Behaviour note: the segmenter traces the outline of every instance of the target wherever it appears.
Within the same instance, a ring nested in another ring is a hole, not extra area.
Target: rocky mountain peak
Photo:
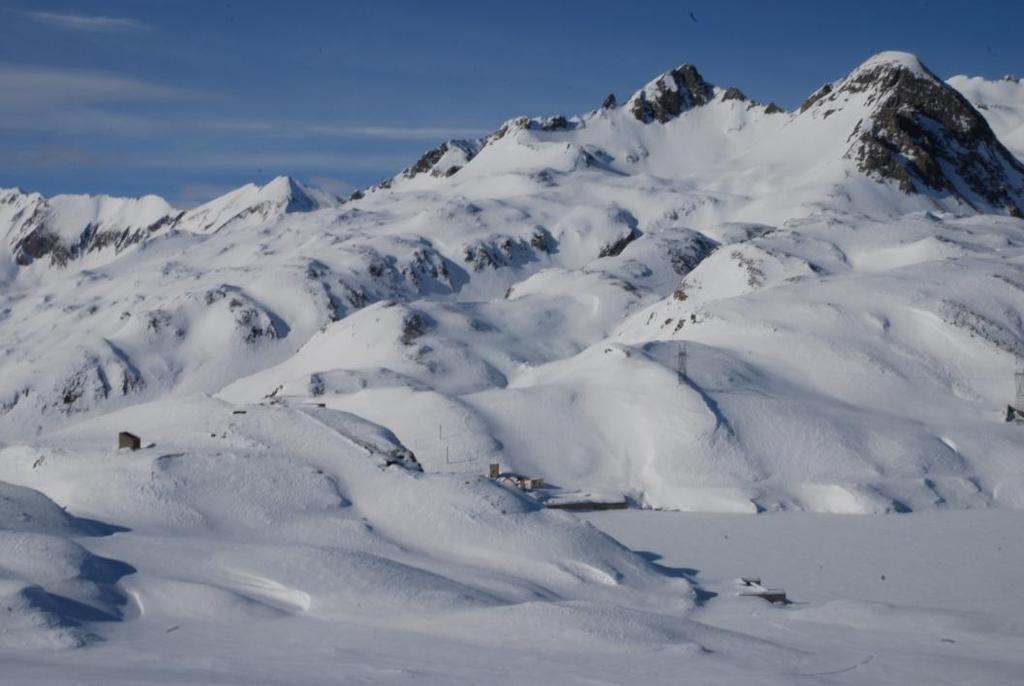
[[[1015,216],[1024,216],[1024,167],[999,141],[982,115],[956,90],[939,79],[916,57],[907,53],[885,52],[871,57],[837,85],[824,87],[811,96],[800,110],[824,117],[850,106],[867,109],[851,135],[852,144],[845,156],[856,161],[859,171],[873,177],[896,182],[903,192],[952,196],[971,207],[1006,212]]]
[[[664,123],[674,118],[683,112],[711,101],[714,96],[714,88],[701,75],[694,65],[685,64],[663,74],[647,84],[633,95],[627,103],[630,112],[640,121],[647,123],[655,121]]]

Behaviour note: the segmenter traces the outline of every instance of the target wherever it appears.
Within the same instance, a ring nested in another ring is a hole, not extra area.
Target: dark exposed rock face
[[[509,236],[494,236],[487,240],[478,240],[466,246],[463,251],[463,259],[475,273],[490,269],[498,269],[504,267],[519,267],[538,258],[535,251],[546,253],[551,251],[554,240],[546,230],[539,228],[531,236],[529,242],[522,238]]]
[[[636,94],[631,100],[631,112],[639,120],[645,123],[656,121],[665,123],[687,110],[710,102],[714,95],[713,87],[706,82],[693,65],[684,65],[661,76]]]
[[[288,199],[284,210],[288,213],[307,212],[315,210],[319,208],[320,204],[314,199],[293,179],[288,177]]]
[[[26,266],[39,259],[48,255],[51,256],[51,262],[57,266],[65,266],[70,258],[68,251],[60,241],[59,237],[47,231],[44,227],[40,227],[27,235],[14,245],[14,255],[16,263],[20,266]]]
[[[480,146],[476,142],[463,140],[450,140],[437,147],[426,152],[415,164],[403,171],[401,175],[407,178],[412,178],[427,173],[437,177],[443,177],[452,176],[477,154]],[[461,163],[448,166],[442,168],[437,165],[447,153],[453,150],[458,153]],[[382,187],[391,186],[381,183]]]
[[[535,249],[545,254],[551,254],[556,250],[557,242],[547,229],[539,226],[534,229],[530,237],[530,245]]]
[[[825,84],[809,96],[805,102],[800,107],[799,112],[802,113],[808,110],[816,103],[832,93],[833,89],[831,84]]]
[[[428,326],[428,321],[419,313],[415,312],[411,312],[404,317],[402,323],[402,332],[400,338],[401,343],[406,346],[412,345],[414,341],[422,336],[426,333]]]
[[[668,251],[673,269],[679,276],[684,276],[695,268],[717,248],[718,244],[701,234],[694,233],[692,239],[688,242],[670,246]]]
[[[569,128],[569,123],[565,116],[559,115],[541,120],[540,125],[540,129],[544,131],[550,131],[565,130]]]
[[[601,258],[620,255],[628,245],[640,237],[642,233],[634,227],[629,233],[610,244],[603,246],[599,252],[598,258]]]
[[[748,99],[746,95],[739,89],[734,87],[730,87],[723,93],[722,99],[726,101],[730,100],[747,101]]]
[[[961,94],[928,72],[917,72],[901,65],[881,64],[856,73],[844,82],[836,94],[868,92],[868,104],[873,110],[872,116],[859,123],[847,157],[856,160],[860,170],[867,175],[895,181],[905,193],[931,192],[955,197],[973,207],[986,204],[1019,217],[1024,216],[1024,166],[1000,143],[984,119]]]
[[[613,109],[617,107],[617,101],[616,97],[614,93],[609,93],[606,97],[602,103],[601,108],[604,109]]]
[[[747,108],[750,109],[756,107],[763,107],[766,114],[773,114],[785,112],[783,109],[773,102],[765,104],[752,100],[742,91],[735,87],[729,87],[722,93],[721,98],[722,102],[733,101],[747,103]]]
[[[239,336],[245,343],[254,344],[262,341],[282,338],[288,335],[290,329],[285,322],[264,307],[255,302],[238,287],[224,284],[216,288],[208,290],[201,295],[201,300],[209,307],[224,301],[231,316]]]
[[[58,232],[51,228],[49,208],[43,201],[21,226],[21,236],[13,242],[11,251],[18,266],[26,266],[38,260],[48,257],[51,265],[57,267],[66,267],[68,263],[81,257],[87,253],[112,248],[118,253],[140,242],[151,234],[170,227],[180,215],[168,215],[148,226],[141,227],[107,228],[101,224],[89,223],[83,227],[74,241],[63,241]]]

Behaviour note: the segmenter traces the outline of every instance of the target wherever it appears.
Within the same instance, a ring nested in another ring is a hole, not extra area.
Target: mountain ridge
[[[1024,349],[1024,224],[1001,199],[1013,197],[1016,170],[981,115],[907,57],[887,55],[820,91],[804,112],[774,113],[727,87],[671,117],[641,122],[627,105],[602,107],[577,117],[512,118],[484,140],[442,147],[357,199],[338,204],[287,178],[234,190],[128,245],[81,253],[57,269],[42,255],[23,267],[6,257],[1,311],[7,338],[0,366],[0,436],[9,441],[31,440],[121,409],[206,394],[241,405],[318,403],[389,429],[429,471],[460,471],[455,453],[654,507],[748,511],[794,509],[861,512],[1014,505],[1024,501],[1024,483],[1012,472],[1019,436],[1005,423],[1009,370]],[[952,187],[900,189],[900,168],[914,185],[928,180],[928,158]],[[80,245],[86,221],[68,223],[63,245]],[[880,173],[860,171],[862,149],[881,156]],[[900,145],[919,147],[921,167],[900,163]],[[998,176],[974,173],[976,159],[1001,164]],[[457,436],[446,446],[436,438],[438,423]],[[999,127],[1012,127],[1013,108],[1000,111]],[[956,137],[984,131],[967,147]],[[920,132],[927,111],[941,118]]]
[[[844,156],[856,160],[861,173],[897,183],[904,193],[946,192],[971,209],[979,200],[979,190],[984,185],[997,190],[980,193],[980,201],[1018,216],[1024,198],[1024,166],[1002,144],[979,112],[962,96],[955,98],[956,90],[942,83],[915,55],[891,51],[878,53],[864,61],[844,78],[828,84],[816,91],[794,112],[785,112],[771,103],[764,105],[749,100],[737,87],[720,88],[707,82],[695,66],[687,63],[659,75],[637,90],[623,105],[605,106],[582,116],[519,117],[508,120],[493,133],[478,140],[448,140],[424,153],[417,162],[379,184],[354,192],[348,201],[360,200],[369,192],[391,189],[397,183],[421,177],[447,180],[464,168],[487,146],[518,130],[549,132],[576,130],[587,125],[588,119],[617,108],[629,111],[641,124],[665,123],[716,100],[743,102],[768,114],[801,115],[817,106],[824,119],[835,113],[836,98],[884,81],[882,91],[902,88],[899,78],[885,80],[884,76],[905,73],[942,89],[942,96],[957,101],[944,127],[963,125],[965,117],[971,121],[954,136],[956,145],[978,142],[993,149],[1006,171],[983,161],[985,149],[963,166],[970,179],[965,185],[942,171],[941,166],[951,155],[933,140],[920,145],[911,140],[922,133],[919,125],[910,130],[898,123],[902,119],[892,110],[870,131],[860,126],[850,134],[858,137],[861,145],[849,147]],[[62,265],[80,254],[115,244],[117,252],[139,241],[150,227],[210,232],[236,221],[267,221],[269,214],[309,211],[333,206],[339,201],[288,176],[280,176],[261,186],[250,183],[189,210],[179,211],[167,204],[164,213],[146,225],[133,225],[123,237],[104,231],[106,238],[97,242],[85,235],[88,222],[72,242],[59,245],[49,232],[37,232],[26,245],[24,236],[13,238],[12,254],[26,263],[48,254],[56,254],[53,263]],[[897,93],[891,110],[921,107]],[[899,141],[878,136],[888,127],[897,128]],[[897,161],[890,150],[916,160],[910,167]],[[32,195],[18,189],[1,189],[9,203],[12,195]],[[99,203],[132,199],[101,196],[65,196],[97,198]],[[598,160],[584,151],[585,164],[597,164]],[[1014,176],[1007,183],[1000,179],[1001,171]],[[932,110],[920,113],[928,119],[934,114],[934,94]],[[167,203],[156,196],[143,196],[150,199]]]

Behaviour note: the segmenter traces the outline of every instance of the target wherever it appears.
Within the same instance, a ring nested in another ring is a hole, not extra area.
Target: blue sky
[[[224,0],[163,2],[143,0],[57,2],[0,0],[0,187],[15,186],[47,193],[159,194],[184,207],[243,184],[286,173],[336,191],[367,185],[413,162],[422,151],[449,137],[482,135],[512,116],[580,113],[596,107],[609,91],[622,98],[657,74],[682,62],[695,63],[714,84],[739,87],[752,97],[793,108],[821,83],[840,77],[875,52],[892,48],[915,52],[941,77],[962,73],[992,77],[1024,71],[1024,2],[899,2],[658,2],[590,1],[434,2],[271,2]]]

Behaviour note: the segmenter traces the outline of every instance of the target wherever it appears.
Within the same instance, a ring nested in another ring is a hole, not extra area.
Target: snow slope
[[[1019,159],[1024,158],[1024,86],[1017,77],[1007,76],[997,81],[988,80],[982,77],[971,77],[957,74],[946,82],[960,92],[979,110],[999,137]]]

